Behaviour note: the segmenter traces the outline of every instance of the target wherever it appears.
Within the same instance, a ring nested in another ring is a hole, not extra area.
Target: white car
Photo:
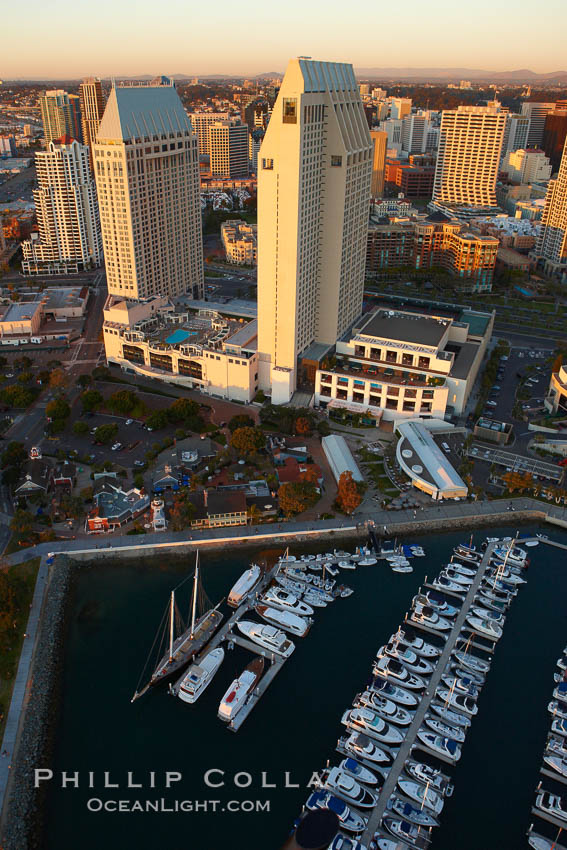
[[[134,420],[130,418],[125,421],[125,425],[128,426],[132,424],[133,424]]]
[[[121,449],[122,448],[122,444],[120,442],[116,442],[111,448],[112,451],[116,451]]]

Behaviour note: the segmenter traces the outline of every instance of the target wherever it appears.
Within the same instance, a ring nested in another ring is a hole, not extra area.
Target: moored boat
[[[410,759],[408,759],[404,767],[409,776],[418,781],[433,789],[445,797],[450,797],[454,789],[453,785],[439,770],[421,762]]]
[[[461,758],[461,749],[457,741],[449,737],[439,735],[433,732],[429,732],[425,730],[419,730],[417,735],[422,745],[435,754],[439,754],[451,762],[455,763]]]
[[[411,823],[420,825],[426,827],[430,827],[439,826],[438,821],[433,814],[424,807],[419,809],[411,803],[396,797],[392,797],[388,802],[387,809],[393,812],[401,817],[406,819]]]
[[[311,616],[314,612],[312,607],[299,599],[294,595],[279,586],[271,586],[264,594],[261,601],[271,607],[291,612],[302,617]]]
[[[211,651],[200,660],[198,664],[193,664],[177,685],[172,689],[182,701],[192,704],[200,697],[212,680],[224,659],[224,651],[221,647]]]
[[[396,726],[391,726],[378,714],[366,707],[359,707],[346,711],[343,715],[341,722],[348,728],[360,731],[391,747],[399,746],[403,740],[404,736]]]
[[[343,738],[339,739],[339,746],[356,758],[361,758],[379,765],[391,765],[393,761],[392,756],[380,747],[366,735],[360,732],[352,731],[350,735]]]
[[[341,828],[349,832],[358,833],[362,832],[366,826],[366,822],[361,815],[349,808],[343,800],[327,791],[320,790],[313,792],[306,802],[306,807],[312,811],[319,809],[329,809],[335,813],[339,820]]]
[[[321,787],[326,790],[343,798],[349,805],[353,804],[358,807],[363,808],[369,808],[374,806],[377,801],[377,794],[357,782],[353,776],[337,767],[333,767],[323,771],[319,777]]]
[[[239,677],[233,681],[225,693],[220,703],[218,711],[218,717],[225,722],[229,722],[233,720],[245,704],[249,696],[256,686],[263,672],[265,662],[263,657],[257,657],[250,662]]]
[[[358,781],[371,786],[382,784],[382,778],[379,779],[377,775],[369,769],[360,764],[355,760],[351,758],[347,758],[342,760],[339,765],[339,768],[355,777]]]
[[[271,625],[260,624],[252,621],[239,620],[236,625],[241,633],[247,638],[258,645],[287,659],[293,652],[295,648],[295,644],[288,638],[284,631],[278,629]]]
[[[232,607],[237,608],[247,597],[257,585],[261,577],[261,569],[259,565],[253,563],[248,570],[244,572],[233,586],[230,592],[227,600],[227,604]]]
[[[271,624],[281,628],[299,637],[304,637],[310,629],[311,621],[301,617],[289,611],[285,611],[265,605],[257,605],[255,609],[259,616]]]
[[[442,811],[444,804],[444,799],[431,785],[427,780],[425,785],[412,779],[407,778],[402,775],[398,779],[398,786],[404,795],[421,806],[426,808],[438,815]]]

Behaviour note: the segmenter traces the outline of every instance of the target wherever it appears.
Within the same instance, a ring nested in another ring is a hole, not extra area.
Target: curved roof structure
[[[433,438],[429,430],[420,422],[408,420],[398,424],[396,429],[400,436],[396,449],[397,461],[415,487],[427,493],[435,499],[465,498],[469,492],[467,486]]]

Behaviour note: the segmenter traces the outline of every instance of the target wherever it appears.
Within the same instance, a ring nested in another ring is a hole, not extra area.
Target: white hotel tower
[[[298,357],[315,343],[333,344],[362,313],[366,244],[372,172],[372,144],[352,65],[317,61],[300,57],[289,62],[258,158],[258,340],[260,388],[271,391],[273,404],[288,402],[296,389]]]

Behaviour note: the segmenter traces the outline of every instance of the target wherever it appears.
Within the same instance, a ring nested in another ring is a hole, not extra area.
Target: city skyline
[[[366,15],[370,21],[375,10],[369,0],[363,0],[356,14],[339,26],[314,3],[308,10],[297,0],[293,0],[283,9],[269,9],[257,0],[250,0],[247,16],[224,0],[215,5],[215,15],[188,8],[175,0],[166,17],[156,20],[154,8],[145,0],[137,4],[134,19],[129,4],[116,5],[102,0],[96,18],[65,0],[60,1],[57,17],[47,5],[32,0],[28,13],[34,21],[33,32],[27,34],[25,54],[16,38],[4,45],[0,77],[7,79],[72,79],[84,76],[132,76],[156,73],[250,75],[283,71],[289,57],[304,53],[318,60],[351,61],[357,69],[399,66],[400,42],[394,38],[378,45],[374,28],[363,24]],[[526,0],[518,0],[512,21],[504,10],[497,14],[489,0],[478,0],[475,17],[467,21],[466,38],[462,38],[462,21],[460,9],[444,0],[435,0],[425,17],[417,0],[410,0],[399,15],[393,11],[379,22],[382,30],[398,31],[403,24],[403,57],[416,67],[487,69],[496,72],[528,67],[538,74],[566,71],[561,21],[567,22],[567,14],[563,0],[548,0],[537,9],[542,18],[556,23],[547,31],[545,39],[533,40],[533,6]],[[210,51],[210,38],[195,39],[195,32],[210,33],[219,28],[220,33],[230,33],[230,39],[223,38],[217,51]],[[301,23],[301,35],[286,36],[289,18],[296,13]],[[6,29],[16,31],[18,23],[16,8],[6,11]],[[88,41],[83,38],[86,26],[90,35]],[[251,33],[250,21],[256,21]],[[112,29],[105,25],[112,19]]]

